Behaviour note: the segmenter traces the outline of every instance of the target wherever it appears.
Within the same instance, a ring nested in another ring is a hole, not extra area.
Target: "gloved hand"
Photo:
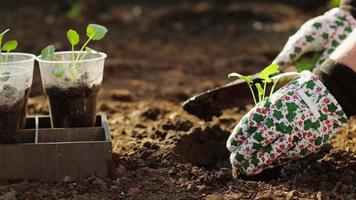
[[[347,117],[341,107],[333,96],[314,74],[308,71],[303,71],[298,77],[288,84],[277,91],[271,97],[260,102],[240,120],[234,129],[227,142],[227,148],[231,152],[230,161],[235,168],[239,168],[241,172],[247,175],[255,175],[265,169],[280,165],[284,160],[301,158],[319,150],[322,144],[329,140],[342,126],[348,122]]]
[[[288,41],[273,62],[279,64],[282,69],[289,67],[293,65],[300,71],[307,69],[311,71],[315,67],[319,67],[339,45],[352,31],[356,26],[356,21],[355,19],[347,8],[352,7],[354,3],[351,3],[344,0],[341,8],[334,8],[322,15],[312,19],[306,22],[294,35],[290,37]],[[310,59],[312,63],[305,65],[306,61],[302,56],[310,52],[315,52]],[[297,64],[303,58],[302,64]]]

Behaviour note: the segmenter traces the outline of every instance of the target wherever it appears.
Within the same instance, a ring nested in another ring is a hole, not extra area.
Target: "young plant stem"
[[[263,92],[262,100],[266,99],[265,98],[266,89],[267,83],[268,82],[264,81],[264,85]]]
[[[279,79],[274,82],[272,87],[270,93],[269,97],[271,97],[274,91],[275,87],[277,84],[279,80]]]
[[[6,54],[5,63],[7,63],[8,62],[9,52],[10,51],[5,52],[8,54]]]
[[[89,38],[88,39],[81,48],[76,59],[77,62],[78,60],[79,62],[80,58],[81,53],[91,40],[93,38],[91,37]],[[83,55],[81,59],[83,59],[83,58],[85,55],[84,53],[84,56]]]
[[[255,105],[257,104],[256,98],[254,92],[250,83],[248,83],[248,85],[252,94]]]
[[[74,49],[74,45],[72,45],[72,61],[75,61]]]

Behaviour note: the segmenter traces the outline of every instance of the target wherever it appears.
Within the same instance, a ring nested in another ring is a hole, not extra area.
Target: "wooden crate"
[[[44,116],[28,117],[26,123],[26,129],[21,130],[16,137],[17,144],[0,144],[0,180],[31,180],[55,182],[60,181],[76,181],[81,180],[92,175],[105,178],[110,176],[112,160],[112,142],[106,116],[103,114],[97,116],[95,127],[81,128],[51,128],[50,120],[50,116]]]

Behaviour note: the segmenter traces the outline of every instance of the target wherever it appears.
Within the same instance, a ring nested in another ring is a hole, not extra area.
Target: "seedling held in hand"
[[[277,84],[280,80],[284,80],[288,77],[295,76],[299,74],[300,73],[294,72],[289,72],[278,74],[279,72],[279,65],[275,64],[271,64],[260,72],[258,75],[259,79],[261,79],[263,84],[263,86],[259,83],[254,83],[253,79],[251,75],[246,76],[236,73],[232,73],[228,75],[229,78],[234,77],[235,77],[244,81],[248,84],[249,87],[253,97],[255,104],[266,99],[266,90],[267,84],[272,84],[270,92],[269,97],[272,96],[272,95]],[[258,100],[255,96],[254,90],[253,89],[253,85],[257,91],[258,95]],[[279,75],[274,75],[277,74]]]
[[[106,27],[96,24],[88,24],[86,31],[86,35],[88,38],[81,48],[80,47],[79,53],[75,53],[75,47],[80,43],[80,37],[76,30],[70,29],[67,32],[67,38],[71,46],[72,55],[70,60],[74,62],[68,66],[68,71],[70,75],[72,80],[75,80],[80,69],[80,63],[77,62],[84,59],[86,54],[97,52],[87,47],[90,41],[95,40],[94,41],[103,39],[108,31]],[[56,61],[56,56],[54,55],[55,51],[55,46],[51,45],[42,50],[41,55],[42,59],[47,60],[51,60]],[[52,72],[55,77],[60,78],[64,77],[66,69],[60,65],[55,65],[55,66]]]
[[[263,101],[266,97],[266,88],[268,83],[274,83],[274,79],[271,79],[270,76],[279,73],[279,65],[275,64],[271,64],[260,72],[258,77],[262,80],[263,86],[259,83],[254,83],[254,82],[251,75],[246,76],[236,73],[232,73],[227,76],[230,77],[228,78],[235,77],[244,81],[247,83],[252,94],[254,101],[255,104],[259,103],[257,102]],[[258,94],[258,100],[256,97],[253,89],[253,85],[256,89]],[[270,96],[273,92],[272,90]]]

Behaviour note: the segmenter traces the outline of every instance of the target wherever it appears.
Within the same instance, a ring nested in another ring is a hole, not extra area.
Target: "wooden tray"
[[[97,116],[95,127],[79,128],[51,128],[50,117],[44,116],[28,117],[26,120],[26,129],[22,129],[16,137],[17,144],[0,144],[0,180],[31,180],[55,182],[60,181],[77,181],[93,175],[104,178],[109,177],[111,173],[112,155],[112,142],[106,116],[103,114]]]

